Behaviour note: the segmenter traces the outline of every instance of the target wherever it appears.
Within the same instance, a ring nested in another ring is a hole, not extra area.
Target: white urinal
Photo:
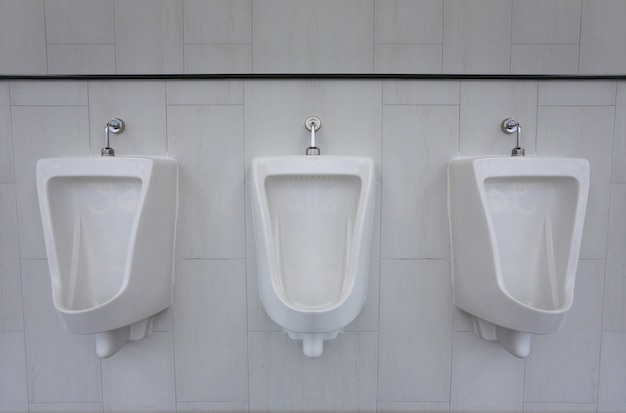
[[[573,302],[576,271],[586,210],[589,182],[589,163],[586,159],[506,157],[469,157],[452,159],[448,166],[448,192],[452,250],[454,297],[455,305],[473,316],[476,332],[484,339],[498,341],[510,352],[518,357],[526,357],[530,351],[531,334],[546,334],[558,331]]]
[[[173,279],[173,257],[178,197],[178,164],[173,158],[125,157],[89,158],[62,158],[40,159],[37,164],[37,185],[42,222],[51,279],[53,303],[64,325],[69,332],[80,334],[95,334],[97,354],[101,357],[108,357],[116,353],[126,342],[144,338],[151,330],[152,316],[172,305]]]
[[[322,354],[324,340],[334,339],[360,313],[367,294],[374,195],[374,164],[370,158],[331,156],[285,156],[257,158],[252,162],[252,209],[256,242],[258,288],[261,302],[270,318],[284,329],[292,339],[302,340],[304,354],[314,358]]]

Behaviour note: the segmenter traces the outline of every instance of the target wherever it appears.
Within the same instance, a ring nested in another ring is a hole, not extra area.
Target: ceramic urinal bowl
[[[310,357],[322,355],[324,340],[332,339],[360,313],[367,294],[374,195],[374,164],[370,158],[334,156],[285,156],[254,159],[252,165],[252,208],[256,241],[257,275],[260,299],[268,316],[294,339],[303,341],[303,352]]]
[[[172,305],[173,281],[173,258],[178,197],[178,163],[172,158],[124,157],[41,159],[37,164],[37,184],[42,222],[51,279],[53,302],[66,329],[70,332],[80,334],[95,334],[97,354],[102,357],[110,357],[127,342],[144,338],[151,330],[152,316]]]
[[[469,157],[452,159],[448,165],[449,214],[451,231],[454,293],[455,305],[473,316],[476,332],[484,339],[499,341],[505,349],[518,357],[526,357],[530,351],[531,334],[546,334],[558,331],[573,302],[575,278],[584,222],[589,183],[589,163],[586,159],[506,157]]]

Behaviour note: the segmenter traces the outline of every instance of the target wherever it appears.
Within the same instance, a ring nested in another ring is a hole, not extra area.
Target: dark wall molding
[[[501,80],[570,81],[574,80],[579,81],[593,80],[598,81],[626,81],[626,75],[535,75],[529,74],[521,75],[499,74],[315,74],[307,73],[285,74],[279,73],[275,74],[127,74],[105,75],[0,75],[0,81],[111,81],[136,80]]]

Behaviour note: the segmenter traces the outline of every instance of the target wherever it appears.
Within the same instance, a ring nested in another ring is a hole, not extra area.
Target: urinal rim
[[[261,219],[263,223],[261,227],[266,228],[271,221],[268,208],[261,208],[262,204],[267,202],[267,193],[265,189],[265,183],[269,177],[303,175],[318,175],[351,176],[359,178],[360,184],[358,206],[355,216],[359,222],[365,222],[367,211],[373,213],[374,191],[374,160],[369,157],[330,155],[307,156],[301,155],[257,157],[252,160],[251,177],[251,186],[253,193],[253,220]],[[305,309],[293,306],[284,295],[284,290],[280,284],[280,277],[273,273],[267,275],[277,298],[286,307],[291,311],[302,314],[321,314],[331,312],[341,307],[351,295],[357,280],[358,256],[354,253],[350,253],[349,284],[343,289],[341,297],[334,303],[327,307],[317,309]],[[365,163],[368,167],[364,168],[358,167],[355,172],[345,172],[345,166],[338,172],[325,170],[319,172],[320,163],[329,162],[335,163],[342,161]],[[261,163],[266,162],[275,163],[293,161],[295,160],[307,162],[307,168],[295,171],[290,171],[286,168],[271,172],[266,168],[261,172]],[[271,246],[275,249],[275,242],[271,232],[264,230],[262,235],[266,248]],[[269,268],[279,269],[279,267],[273,254],[265,253]],[[364,226],[355,227],[354,239],[361,239],[364,230]],[[254,223],[255,231],[258,224]],[[257,214],[261,215],[256,219]],[[259,236],[255,232],[255,237]]]
[[[143,210],[145,195],[151,183],[150,177],[156,161],[163,160],[176,162],[175,158],[167,157],[143,156],[117,156],[115,157],[73,157],[43,158],[37,161],[36,170],[37,189],[41,214],[46,216],[48,221],[51,222],[51,214],[48,191],[51,180],[57,178],[88,177],[121,177],[135,178],[141,181],[138,210]],[[130,269],[132,268],[135,244],[140,217],[133,220],[133,222],[129,237],[130,248],[128,252],[130,258],[126,260],[122,282],[116,293],[109,299],[92,307],[76,310],[65,307],[62,303],[63,290],[56,246],[52,229],[48,231],[44,230],[44,238],[46,250],[51,250],[47,255],[51,278],[53,303],[57,311],[64,314],[78,315],[101,310],[121,296],[128,287]],[[148,165],[137,169],[135,173],[117,170],[120,163],[128,164],[132,162],[137,162]],[[89,163],[89,171],[78,171],[74,169],[77,163]],[[51,171],[43,171],[46,164],[62,163],[61,167]]]
[[[464,159],[471,161],[478,190],[483,204],[482,211],[485,212],[487,208],[484,204],[487,199],[485,189],[485,180],[493,178],[502,178],[529,177],[571,178],[575,180],[577,187],[577,201],[574,216],[582,215],[582,220],[575,219],[574,224],[584,226],[588,194],[590,170],[589,160],[582,158],[552,157],[522,157],[486,156],[476,156],[474,157],[461,157],[453,159]],[[581,237],[571,237],[564,286],[565,298],[562,306],[554,309],[544,309],[532,306],[519,300],[510,294],[503,281],[501,264],[498,258],[495,263],[496,280],[499,290],[512,301],[523,308],[533,311],[540,314],[553,315],[564,314],[570,310],[574,300],[575,280],[578,263],[578,259],[573,259],[572,255],[579,255],[582,238],[582,229],[574,228],[572,233],[580,233]],[[517,166],[532,163],[539,163],[553,166],[554,161],[565,162],[573,162],[580,165],[575,169],[565,172],[561,170],[554,169],[550,172],[540,171],[522,171],[524,167],[516,168],[512,171],[487,171],[479,165],[483,163],[503,162]],[[495,239],[495,231],[492,217],[485,213],[485,219],[487,223],[490,239]],[[494,243],[490,243],[494,257],[500,257],[499,246]]]

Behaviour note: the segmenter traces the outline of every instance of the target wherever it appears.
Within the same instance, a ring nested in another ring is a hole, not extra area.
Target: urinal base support
[[[143,339],[151,332],[152,328],[153,316],[147,318],[127,326],[107,331],[95,333],[96,352],[100,358],[107,358],[112,356],[116,353],[129,341],[137,341]]]
[[[484,340],[499,342],[503,348],[513,355],[519,358],[525,358],[530,354],[531,342],[532,337],[531,333],[514,330],[494,324],[478,317],[472,315],[475,333]]]
[[[342,332],[342,330],[338,330],[330,332],[320,333],[307,333],[284,330],[284,332],[288,334],[289,338],[298,341],[302,341],[303,351],[306,357],[315,358],[321,356],[323,353],[325,340],[332,340],[337,338],[338,334]]]

